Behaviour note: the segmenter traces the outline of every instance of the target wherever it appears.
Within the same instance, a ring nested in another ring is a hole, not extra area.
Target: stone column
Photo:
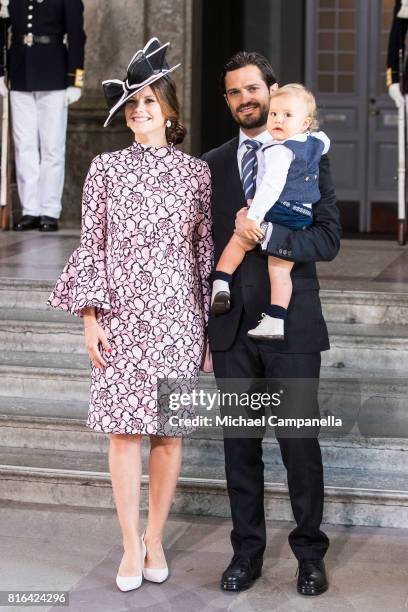
[[[190,151],[191,135],[190,130],[192,109],[191,104],[192,46],[193,0],[146,0],[147,9],[146,14],[146,40],[157,35],[162,42],[170,41],[171,45],[167,56],[171,66],[181,62],[181,67],[175,71],[172,75],[176,83],[180,103],[182,111],[182,119],[188,130],[187,136],[183,145],[183,150]]]

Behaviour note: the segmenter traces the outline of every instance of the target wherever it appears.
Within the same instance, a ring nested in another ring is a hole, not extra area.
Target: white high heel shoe
[[[151,582],[160,583],[164,582],[168,578],[169,570],[167,564],[165,568],[156,569],[143,566],[143,577],[147,580]],[[144,539],[144,532],[141,538],[143,549],[147,553],[145,544]],[[144,559],[146,557],[146,553],[145,555]]]
[[[138,589],[142,585],[143,579],[143,574],[135,576],[120,576],[118,572],[116,579],[116,583],[118,588],[122,591],[128,591]],[[142,566],[143,568],[145,558],[147,553],[145,545],[142,539]]]

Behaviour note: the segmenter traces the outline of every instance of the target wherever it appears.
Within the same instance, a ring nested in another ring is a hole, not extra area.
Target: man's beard
[[[257,103],[255,110],[259,109],[260,111],[259,115],[257,116],[240,117],[238,111],[246,107],[243,104],[237,111],[235,115],[235,119],[238,124],[243,127],[247,129],[253,129],[265,126],[267,122],[269,113],[269,106],[264,106]]]

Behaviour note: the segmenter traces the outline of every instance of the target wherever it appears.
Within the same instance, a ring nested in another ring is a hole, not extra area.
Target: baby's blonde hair
[[[311,118],[311,123],[308,131],[317,131],[319,128],[316,100],[312,92],[303,85],[298,83],[290,83],[279,88],[271,93],[271,99],[284,95],[292,95],[301,98],[306,104],[308,112],[307,116]]]

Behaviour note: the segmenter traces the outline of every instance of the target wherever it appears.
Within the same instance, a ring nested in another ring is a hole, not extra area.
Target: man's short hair
[[[255,52],[239,51],[230,58],[224,65],[220,80],[220,84],[223,95],[226,93],[225,84],[225,77],[227,73],[244,67],[249,65],[253,65],[257,66],[261,73],[264,81],[268,88],[277,82],[273,69],[270,63],[262,54]]]

